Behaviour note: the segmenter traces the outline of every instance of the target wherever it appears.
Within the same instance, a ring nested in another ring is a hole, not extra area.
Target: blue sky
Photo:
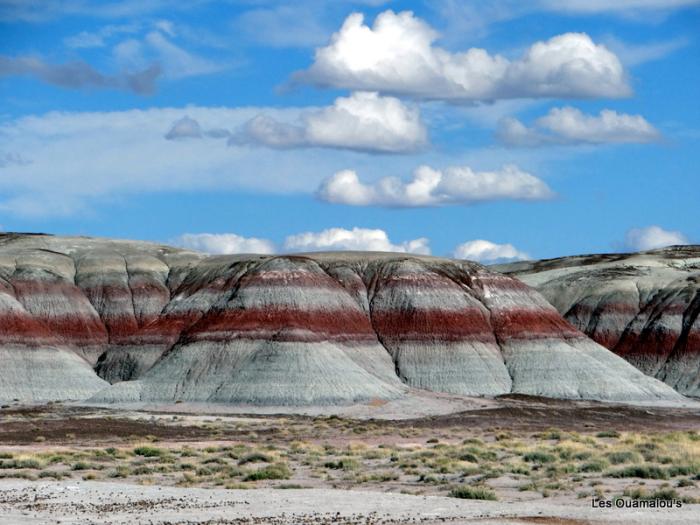
[[[671,244],[700,242],[697,178],[700,161],[700,43],[700,0],[584,0],[383,2],[378,0],[325,2],[197,1],[175,8],[159,0],[31,2],[0,0],[0,224],[3,230],[104,236],[169,242],[213,252],[342,249],[382,249],[458,256],[486,261],[651,248]]]

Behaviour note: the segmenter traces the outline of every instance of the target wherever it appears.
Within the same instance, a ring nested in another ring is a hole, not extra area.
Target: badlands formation
[[[470,262],[394,253],[321,253],[281,256],[239,255],[211,256],[143,242],[41,235],[0,234],[0,356],[0,400],[38,401],[87,398],[92,402],[189,402],[270,405],[331,405],[396,399],[415,389],[470,396],[492,396],[515,393],[559,398],[649,402],[683,400],[672,388],[644,374],[570,325],[541,295],[518,280]],[[614,272],[633,272],[623,264]],[[653,295],[642,280],[640,291]],[[662,318],[680,314],[673,308]],[[668,263],[666,272],[681,272]]]
[[[567,320],[594,340],[624,358],[646,374],[664,381],[685,395],[700,396],[700,246],[679,246],[639,253],[580,256],[494,266],[497,270],[514,275],[543,294]]]

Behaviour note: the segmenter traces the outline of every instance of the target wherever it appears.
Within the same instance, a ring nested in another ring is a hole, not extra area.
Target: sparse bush
[[[158,448],[149,446],[141,446],[134,449],[134,454],[145,457],[159,457],[164,455],[164,451]]]
[[[523,455],[523,460],[528,462],[539,463],[547,463],[554,462],[556,459],[554,455],[541,451],[533,451]]]
[[[292,473],[288,467],[284,464],[276,464],[272,465],[269,465],[263,468],[248,473],[243,479],[243,481],[274,480],[281,479],[289,479]]]
[[[239,460],[238,463],[240,465],[251,463],[261,462],[268,463],[272,462],[272,458],[270,456],[260,452],[255,452],[246,455]]]
[[[669,479],[668,471],[657,465],[633,465],[617,470],[609,472],[608,476],[615,478],[628,478],[635,477],[645,479]]]
[[[619,464],[628,463],[632,463],[639,462],[641,459],[637,453],[630,451],[616,451],[605,454],[605,456],[609,462],[615,465]]]
[[[448,495],[451,497],[463,499],[489,500],[496,501],[497,497],[494,491],[487,487],[481,486],[460,485],[450,490]]]
[[[597,432],[596,437],[601,438],[618,438],[620,437],[620,433],[614,430],[607,430],[605,431]]]

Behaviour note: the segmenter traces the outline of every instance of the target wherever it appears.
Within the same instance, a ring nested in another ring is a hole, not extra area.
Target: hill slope
[[[92,397],[100,401],[188,401],[279,405],[334,404],[401,397],[409,387],[466,395],[497,395],[511,392],[562,398],[642,401],[679,398],[671,388],[643,374],[572,327],[539,294],[518,281],[469,262],[390,253],[335,253],[283,256],[207,256],[170,247],[132,241],[11,234],[0,236],[0,306],[7,320],[13,315],[26,321],[4,323],[2,350],[13,368],[5,373],[26,378],[28,399],[37,380],[32,371],[48,349],[58,358],[48,358],[53,378],[65,373],[54,395],[76,398],[74,375],[91,377],[91,394],[105,385],[90,369],[115,384]],[[17,397],[0,383],[0,398]],[[80,366],[80,374],[63,362],[70,357]]]
[[[621,356],[648,375],[658,378],[687,395],[700,396],[700,246],[677,246],[664,249],[638,253],[580,256],[496,266],[492,268],[517,277],[542,293],[566,319],[597,342]]]

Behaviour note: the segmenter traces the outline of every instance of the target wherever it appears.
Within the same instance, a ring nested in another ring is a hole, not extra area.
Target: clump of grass
[[[451,489],[448,495],[451,497],[463,499],[490,500],[494,501],[497,500],[496,493],[488,487],[480,486],[460,485]]]
[[[624,468],[608,472],[608,477],[619,478],[628,478],[635,477],[645,479],[668,479],[669,475],[667,470],[657,465],[633,465]]]
[[[60,471],[43,471],[38,474],[39,478],[50,478],[58,480],[60,480],[66,477],[70,477],[70,474]]]
[[[249,463],[260,463],[258,462],[271,463],[273,459],[268,455],[260,452],[253,452],[242,457],[238,462],[239,465],[243,465]]]
[[[292,473],[286,464],[279,463],[277,464],[269,465],[265,467],[248,473],[243,479],[243,481],[275,480],[285,479],[289,479]]]
[[[19,459],[4,460],[0,461],[0,469],[38,469],[43,468],[41,464],[38,460],[30,458],[17,458]]]
[[[147,446],[141,446],[134,449],[134,454],[145,457],[158,457],[163,456],[165,452],[161,449],[155,447]]]
[[[617,431],[613,430],[605,430],[607,431],[602,431],[597,433],[596,436],[598,438],[618,438],[622,435]]]
[[[350,458],[344,458],[337,461],[333,461],[325,462],[324,465],[325,468],[333,469],[346,470],[354,470],[359,468],[360,464],[355,460]]]
[[[668,488],[661,488],[654,491],[650,492],[643,487],[635,487],[624,489],[623,496],[638,500],[653,500],[657,499],[664,500],[669,500],[680,499],[678,492],[674,489]]]
[[[589,461],[582,464],[578,467],[578,472],[602,472],[608,467],[608,463],[606,461],[599,459]]]
[[[546,452],[540,451],[533,451],[523,455],[523,460],[527,462],[538,463],[550,463],[555,461],[556,457],[552,454]]]
[[[619,464],[628,463],[634,463],[639,462],[641,458],[637,453],[630,451],[615,451],[606,454],[605,456],[609,462],[615,465]]]

